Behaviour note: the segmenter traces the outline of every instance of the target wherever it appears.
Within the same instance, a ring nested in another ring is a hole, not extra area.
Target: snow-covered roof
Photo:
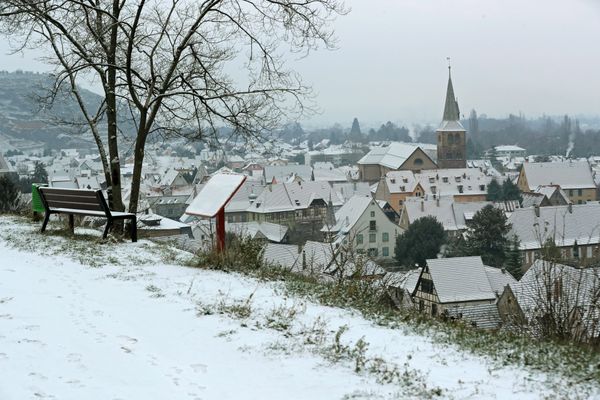
[[[406,214],[409,223],[412,223],[416,220],[422,217],[429,216],[435,217],[437,221],[441,223],[446,231],[456,231],[458,228],[454,216],[453,207],[454,201],[452,197],[444,197],[437,199],[431,199],[427,200],[416,197],[412,197],[405,200],[402,212]]]
[[[494,300],[496,297],[490,283],[483,263],[480,256],[474,256],[470,257],[463,257],[432,259],[427,259],[427,264],[438,296],[441,303],[463,302],[481,300]]]
[[[577,241],[578,245],[596,244],[600,243],[600,203],[589,203],[580,205],[573,205],[523,208],[514,210],[508,218],[508,223],[512,224],[511,235],[516,234],[520,240],[520,246],[521,250],[537,249],[541,248],[548,238],[553,238],[556,245],[560,247],[571,246]]]
[[[378,164],[393,169],[398,169],[416,150],[420,148],[429,156],[425,150],[426,146],[422,144],[399,142],[393,142],[386,146],[380,146],[372,148],[370,152],[368,153],[358,161],[358,164],[367,165]]]
[[[269,183],[273,181],[273,178],[278,183],[286,182],[290,176],[296,176],[300,177],[304,181],[312,181],[312,173],[313,171],[311,167],[306,165],[286,165],[282,166],[265,166],[263,173],[265,182]]]
[[[488,278],[491,287],[495,294],[500,295],[503,291],[506,286],[515,284],[517,281],[506,269],[502,268],[497,268],[489,266],[484,266],[486,274]]]
[[[335,218],[336,222],[333,227],[329,227],[325,226],[323,229],[327,231],[347,233],[357,222],[371,203],[375,204],[375,200],[370,195],[366,196],[358,196],[358,195],[349,199],[335,214]]]
[[[596,187],[590,166],[587,161],[564,161],[560,162],[524,163],[523,167],[529,189],[533,192],[538,186],[558,185],[563,189],[595,189]]]
[[[437,130],[438,131],[448,131],[453,132],[462,131],[466,131],[465,129],[460,122],[461,121],[455,120],[443,120]]]
[[[283,225],[267,222],[249,221],[251,222],[246,222],[230,223],[226,224],[226,230],[240,235],[246,235],[252,238],[264,238],[272,242],[280,243],[284,239],[288,231],[288,227]]]
[[[597,303],[597,294],[600,287],[600,268],[576,268],[569,266],[537,259],[526,272],[519,282],[510,285],[521,309],[527,318],[531,320],[548,312],[550,307],[554,307],[554,312],[558,312],[556,306],[560,304],[560,309],[569,314],[576,309],[580,313],[582,325],[588,330],[587,335],[597,338],[600,334],[600,327],[598,323],[600,316],[600,309]],[[549,291],[553,296],[560,297],[560,303],[554,302],[547,302],[546,297]]]
[[[291,271],[295,271],[301,268],[300,262],[300,253],[297,245],[293,245],[273,243],[267,243],[263,249],[263,260],[267,265],[279,266]]]
[[[500,146],[496,146],[495,149],[498,152],[523,152],[526,150],[516,145],[498,145]]]
[[[343,198],[326,182],[305,181],[305,182],[288,183],[267,185],[267,186],[248,209],[248,211],[258,213],[267,213],[274,212],[291,211],[308,208],[316,200],[321,200],[328,204],[330,199],[334,207],[341,206],[344,202]]]

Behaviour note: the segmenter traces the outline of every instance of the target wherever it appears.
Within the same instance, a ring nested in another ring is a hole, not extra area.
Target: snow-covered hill
[[[137,243],[100,243],[96,240],[68,239],[52,234],[42,236],[36,232],[37,226],[12,217],[0,217],[0,400],[45,399],[336,399],[473,398],[521,399],[570,396],[584,398],[599,394],[588,387],[562,388],[560,378],[513,367],[498,367],[489,360],[437,343],[411,329],[390,329],[377,326],[351,311],[312,304],[302,299],[287,297],[279,284],[261,282],[238,275],[177,266],[188,255],[143,240]]]

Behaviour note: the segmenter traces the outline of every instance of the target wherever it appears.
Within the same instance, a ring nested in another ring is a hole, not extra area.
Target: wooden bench
[[[41,187],[39,190],[40,196],[45,209],[45,216],[41,230],[43,233],[45,230],[51,214],[65,214],[69,215],[69,227],[74,234],[74,215],[89,216],[107,218],[107,223],[103,235],[104,240],[105,239],[115,220],[131,220],[130,226],[130,230],[132,242],[137,242],[137,222],[135,214],[122,212],[118,212],[110,210],[101,190],[88,190]]]

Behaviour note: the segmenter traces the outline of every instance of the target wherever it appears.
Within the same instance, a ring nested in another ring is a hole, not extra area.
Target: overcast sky
[[[340,48],[332,52],[322,51],[311,54],[307,59],[293,61],[293,65],[315,89],[323,113],[306,122],[311,125],[338,121],[348,126],[355,115],[365,125],[373,125],[389,120],[402,123],[437,122],[441,118],[447,78],[446,56],[451,58],[454,87],[462,113],[466,115],[474,108],[480,113],[499,117],[521,112],[528,116],[547,114],[600,114],[600,1],[590,0],[346,0],[353,12],[335,22]],[[8,45],[0,42],[0,69],[45,70],[44,66],[34,60],[34,55],[6,56]]]

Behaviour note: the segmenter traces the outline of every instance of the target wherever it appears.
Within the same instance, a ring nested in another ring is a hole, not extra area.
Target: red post
[[[222,207],[219,211],[216,216],[217,241],[217,252],[223,252],[225,248],[225,210],[224,212],[225,207]]]

